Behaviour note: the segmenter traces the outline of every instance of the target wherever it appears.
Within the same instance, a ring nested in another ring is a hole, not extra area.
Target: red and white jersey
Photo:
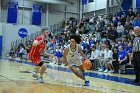
[[[32,47],[29,53],[29,56],[40,56],[41,52],[45,49],[46,43],[44,40],[40,45],[34,46],[32,44]],[[38,38],[37,36],[35,40],[39,41],[38,42],[43,39],[41,36],[38,36]]]

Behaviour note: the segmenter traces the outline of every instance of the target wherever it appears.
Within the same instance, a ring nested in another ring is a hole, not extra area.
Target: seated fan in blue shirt
[[[58,50],[57,48],[55,55],[56,56],[58,60],[58,64],[61,64],[63,55],[63,53],[61,49]]]
[[[122,46],[119,46],[118,49],[119,49],[118,56],[118,61],[120,65],[127,64],[128,60],[128,54],[126,50],[125,49],[124,51]]]
[[[129,42],[128,47],[127,46],[126,50],[128,54],[129,61],[129,65],[133,64],[132,63],[132,49],[133,47],[132,42]]]

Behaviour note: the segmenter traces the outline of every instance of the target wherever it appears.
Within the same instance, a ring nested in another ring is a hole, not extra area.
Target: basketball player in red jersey
[[[36,38],[33,43],[32,46],[32,47],[29,53],[29,60],[30,60],[36,65],[35,72],[32,76],[38,79],[39,83],[43,83],[44,82],[42,77],[45,72],[46,68],[46,64],[41,61],[41,56],[40,58],[41,54],[46,54],[44,55],[51,57],[49,56],[53,56],[45,52],[46,44],[46,40],[48,36],[50,33],[48,30],[48,28],[43,28],[41,32],[41,35],[37,37]],[[40,73],[40,77],[37,76],[38,73]]]

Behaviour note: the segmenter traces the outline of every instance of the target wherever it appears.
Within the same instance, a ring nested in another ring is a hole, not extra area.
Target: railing
[[[38,32],[32,33],[32,34],[27,36],[27,37],[19,39],[18,39],[15,41],[11,42],[11,48],[15,48],[21,43],[26,44],[26,42],[30,41],[28,40],[32,41],[39,35],[41,34],[39,30]],[[50,30],[51,30],[53,34],[56,34],[61,32],[63,28],[62,27],[62,23],[60,22],[57,24],[55,24],[50,26]]]

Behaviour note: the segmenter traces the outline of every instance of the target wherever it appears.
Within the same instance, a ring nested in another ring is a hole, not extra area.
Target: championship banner
[[[83,5],[87,4],[87,0],[82,0],[82,5]]]
[[[88,0],[88,3],[94,2],[94,0]]]
[[[140,0],[136,0],[136,8],[139,13],[140,13]]]
[[[32,24],[35,25],[41,25],[41,21],[42,13],[42,5],[33,4],[32,11]]]
[[[18,1],[16,0],[8,0],[8,5],[7,18],[7,23],[16,23],[17,21],[18,7]]]

